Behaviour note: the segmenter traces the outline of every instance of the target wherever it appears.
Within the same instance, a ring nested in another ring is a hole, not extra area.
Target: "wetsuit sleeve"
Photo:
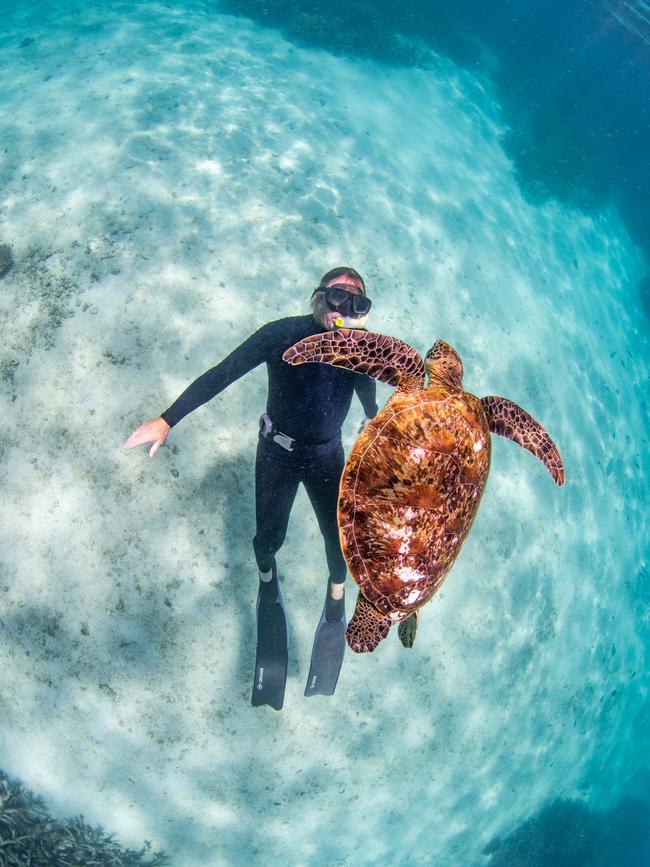
[[[161,416],[172,428],[185,416],[210,400],[242,376],[266,360],[270,351],[278,343],[274,338],[274,323],[269,323],[253,334],[218,364],[196,379]]]
[[[374,418],[378,412],[378,405],[376,399],[376,381],[372,378],[364,374],[357,374],[355,377],[355,390],[363,407],[365,414],[367,418]]]

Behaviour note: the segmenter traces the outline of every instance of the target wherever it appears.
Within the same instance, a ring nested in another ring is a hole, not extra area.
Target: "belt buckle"
[[[271,439],[281,447],[288,451],[293,451],[293,445],[295,439],[277,430],[274,425],[270,417],[265,412],[260,419],[260,433],[264,439]]]
[[[293,451],[293,444],[295,441],[295,439],[287,435],[280,432],[276,432],[272,437],[273,441],[275,442],[283,448],[288,451]]]

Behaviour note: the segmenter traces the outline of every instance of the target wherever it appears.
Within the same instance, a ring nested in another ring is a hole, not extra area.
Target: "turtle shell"
[[[397,622],[428,601],[439,588],[450,569],[471,526],[483,492],[490,466],[490,434],[486,415],[477,397],[456,388],[437,387],[424,390],[395,393],[380,413],[364,429],[347,459],[340,485],[338,515],[342,549],[351,574],[365,597],[384,613]]]

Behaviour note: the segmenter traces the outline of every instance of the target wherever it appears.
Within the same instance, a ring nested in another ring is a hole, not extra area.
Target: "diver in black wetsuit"
[[[267,366],[269,387],[265,414],[261,418],[256,463],[256,530],[253,545],[260,576],[258,603],[258,650],[252,703],[282,707],[287,663],[286,617],[274,557],[284,542],[289,517],[299,483],[303,482],[316,514],[325,545],[329,576],[325,607],[316,635],[305,695],[333,694],[343,655],[345,624],[344,601],[345,562],[340,549],[337,521],[338,486],[344,463],[341,429],[350,408],[353,392],[357,393],[368,419],[377,415],[375,380],[363,375],[321,363],[294,367],[282,361],[283,351],[307,336],[340,327],[366,328],[370,304],[362,278],[353,268],[337,268],[324,275],[312,296],[312,314],[275,320],[259,329],[227,357],[192,383],[162,415],[143,424],[125,442],[126,449],[153,442],[149,455],[153,457],[175,424],[263,361]]]

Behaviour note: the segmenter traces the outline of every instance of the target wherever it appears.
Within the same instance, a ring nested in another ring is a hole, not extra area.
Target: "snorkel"
[[[367,325],[368,316],[358,317],[341,317],[339,314],[334,321],[334,326],[337,328],[348,328],[365,329]]]

